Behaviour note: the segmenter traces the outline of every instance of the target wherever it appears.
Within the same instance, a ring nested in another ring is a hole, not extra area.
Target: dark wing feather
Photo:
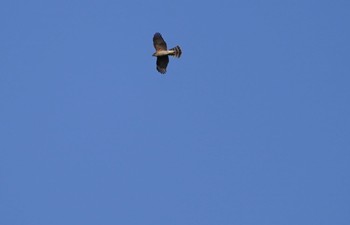
[[[167,45],[163,38],[162,37],[160,33],[155,33],[153,39],[154,46],[156,50],[156,51],[163,50],[167,50]]]
[[[166,69],[169,62],[169,58],[166,54],[166,56],[163,56],[157,57],[157,63],[156,61],[157,67],[157,71],[163,74],[167,73],[166,72]]]

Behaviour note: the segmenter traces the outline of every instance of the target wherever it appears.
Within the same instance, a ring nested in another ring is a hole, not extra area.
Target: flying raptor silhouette
[[[153,41],[154,46],[156,50],[156,51],[152,56],[158,57],[156,63],[157,67],[156,68],[159,73],[164,74],[166,73],[166,69],[169,62],[169,55],[179,58],[181,56],[182,52],[181,47],[177,46],[168,50],[166,42],[165,42],[160,33],[158,33],[158,32],[154,34]]]

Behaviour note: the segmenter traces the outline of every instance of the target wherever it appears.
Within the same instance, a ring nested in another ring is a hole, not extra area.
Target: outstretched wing
[[[156,51],[163,50],[167,50],[167,45],[163,38],[162,38],[161,34],[157,32],[157,33],[154,34],[153,41],[154,46],[156,50]]]
[[[166,69],[169,62],[169,58],[166,54],[166,56],[161,56],[157,57],[157,63],[156,61],[157,67],[157,71],[163,74],[167,73],[166,72]]]

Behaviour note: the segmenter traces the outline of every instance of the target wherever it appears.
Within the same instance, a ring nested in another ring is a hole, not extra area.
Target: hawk
[[[156,63],[157,67],[156,68],[159,73],[164,74],[166,73],[166,69],[169,62],[169,55],[179,58],[181,56],[182,52],[179,46],[177,46],[173,48],[168,50],[166,42],[165,42],[160,33],[158,33],[158,32],[154,34],[153,41],[154,46],[156,50],[156,51],[152,56],[158,57]]]

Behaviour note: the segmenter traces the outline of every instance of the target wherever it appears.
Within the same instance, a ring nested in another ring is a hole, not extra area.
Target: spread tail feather
[[[173,52],[169,55],[171,55],[178,58],[181,56],[182,52],[180,46],[177,46],[169,50]]]

